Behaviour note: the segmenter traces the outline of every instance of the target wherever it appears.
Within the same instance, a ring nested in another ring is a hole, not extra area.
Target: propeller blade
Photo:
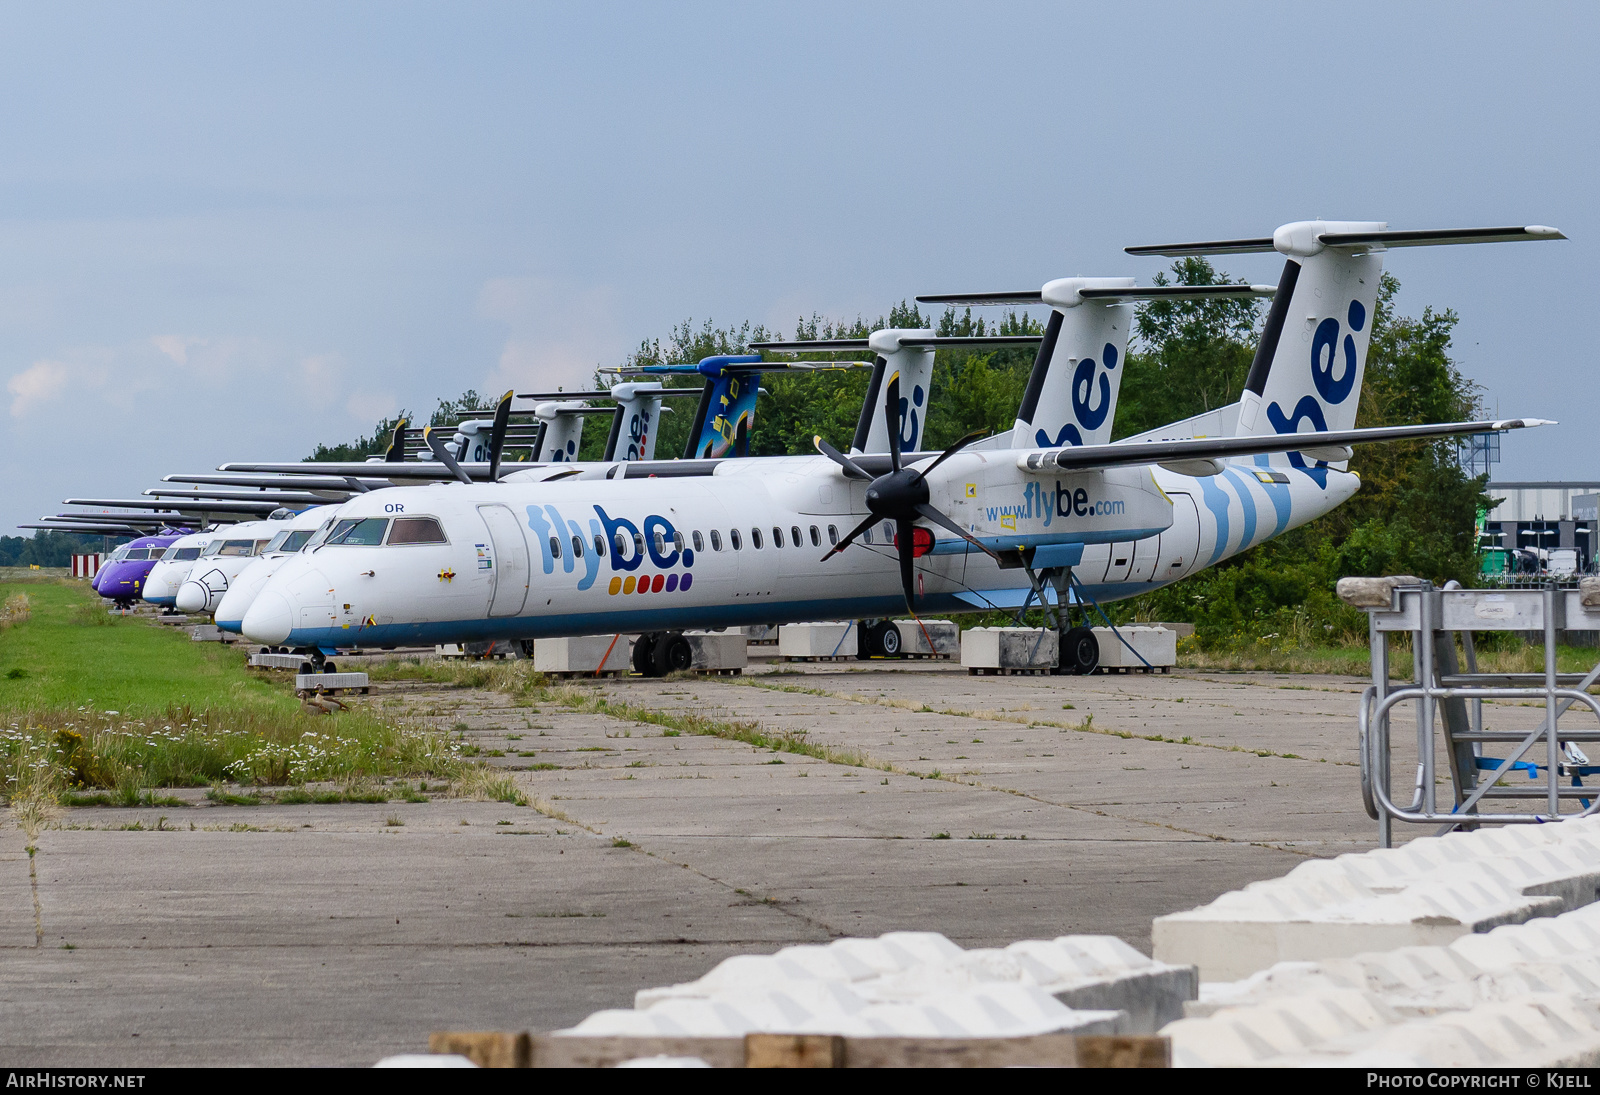
[[[915,554],[914,533],[915,525],[913,520],[902,518],[896,520],[898,554],[900,572],[903,590],[908,611],[915,615],[914,600],[914,564]]]
[[[945,450],[926,468],[917,473],[919,479],[924,479],[949,457],[954,455],[966,446],[986,435],[988,431],[984,428],[967,434]]]
[[[471,485],[472,480],[462,469],[442,438],[435,432],[435,428],[431,425],[423,429],[423,439],[437,458],[460,482]]]
[[[385,453],[385,462],[401,462],[404,456],[407,421],[404,417],[396,422],[389,447]]]
[[[358,479],[354,477],[345,477],[345,481],[353,492],[358,493],[368,493],[370,488]]]
[[[509,420],[514,391],[508,391],[502,398],[495,412],[491,434],[489,454],[489,481],[496,481]]]
[[[885,387],[885,409],[892,470],[898,472],[902,468],[900,445],[901,430],[899,388],[899,375],[897,370]]]
[[[839,553],[849,546],[860,535],[881,519],[875,515],[870,515],[863,522],[850,532],[835,545],[823,556],[821,561],[826,561],[834,555]]]
[[[999,556],[996,552],[975,538],[967,531],[963,529],[949,517],[928,504],[921,504],[914,507],[917,514],[927,520],[953,532],[992,557],[998,560]]]
[[[873,477],[819,436],[814,436],[814,446],[824,455],[828,457],[843,468],[849,478],[865,481],[871,481]]]

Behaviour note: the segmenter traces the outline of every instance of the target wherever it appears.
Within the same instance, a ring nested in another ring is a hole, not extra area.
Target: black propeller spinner
[[[869,482],[865,501],[871,515],[822,556],[824,561],[841,552],[870,527],[880,521],[893,520],[896,528],[896,544],[903,590],[908,611],[915,613],[914,561],[917,555],[915,533],[918,518],[934,523],[956,534],[987,554],[998,558],[995,552],[975,538],[952,519],[929,504],[930,492],[926,477],[948,458],[982,436],[986,431],[976,431],[965,436],[944,451],[926,468],[920,471],[902,466],[899,438],[901,434],[899,381],[897,372],[884,389],[892,471],[875,478],[819,436],[813,439],[818,450],[841,466],[848,478]]]

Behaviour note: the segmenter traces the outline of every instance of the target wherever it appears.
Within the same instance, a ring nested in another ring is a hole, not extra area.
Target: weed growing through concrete
[[[529,799],[516,785],[513,777],[488,768],[474,768],[468,770],[450,784],[449,797],[484,801],[497,801],[519,806],[529,806]]]

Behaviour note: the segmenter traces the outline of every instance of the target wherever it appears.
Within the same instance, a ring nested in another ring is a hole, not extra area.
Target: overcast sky
[[[1123,255],[1127,245],[1269,233],[1278,223],[1315,217],[1384,220],[1402,229],[1540,223],[1563,228],[1571,242],[1408,250],[1390,256],[1405,312],[1448,306],[1460,312],[1456,355],[1499,413],[1561,418],[1562,425],[1506,438],[1499,479],[1600,477],[1589,324],[1596,314],[1597,9],[1593,4],[890,4],[886,3],[311,4],[0,4],[0,531],[58,508],[67,495],[131,496],[169,472],[207,470],[224,460],[300,459],[319,441],[349,440],[402,406],[421,412],[467,388],[573,385],[683,318],[762,322],[789,332],[800,313],[872,318],[917,292],[1028,288],[1069,275],[1154,275],[1162,261]],[[1233,275],[1276,282],[1272,255],[1223,259]]]

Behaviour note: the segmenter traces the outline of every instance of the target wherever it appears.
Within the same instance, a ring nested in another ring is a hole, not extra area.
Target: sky
[[[299,460],[317,444],[363,436],[381,416],[475,390],[588,387],[592,373],[684,319],[762,323],[788,333],[801,315],[874,318],[916,293],[1032,288],[1059,276],[1154,276],[1164,260],[1127,257],[1125,245],[1264,235],[1283,222],[1310,218],[1384,220],[1399,229],[1549,223],[1569,242],[1401,250],[1388,256],[1403,313],[1449,307],[1461,315],[1454,352],[1494,413],[1560,419],[1561,425],[1506,436],[1498,480],[1600,478],[1587,317],[1594,316],[1599,7],[1579,4],[1363,3],[804,3],[340,4],[0,4],[0,532],[59,509],[66,496],[131,497],[169,473],[210,470],[225,460]],[[1219,260],[1230,275],[1276,283],[1280,261],[1252,254]]]

